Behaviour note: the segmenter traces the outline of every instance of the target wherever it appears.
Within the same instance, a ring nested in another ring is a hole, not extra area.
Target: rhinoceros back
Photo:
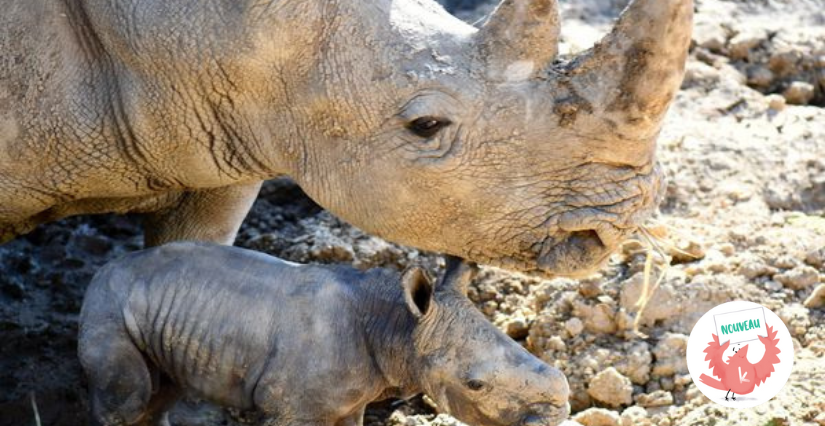
[[[303,315],[321,315],[325,313],[312,313],[311,300],[323,292],[340,285],[332,273],[325,269],[295,265],[263,254],[237,248],[193,243],[176,243],[129,255],[111,265],[108,282],[92,284],[110,287],[112,296],[119,299],[125,326],[136,346],[168,375],[181,386],[221,404],[243,408],[252,408],[255,385],[267,367],[277,368],[278,347],[294,345],[295,333],[291,323],[303,321],[293,317],[292,310],[301,311]]]

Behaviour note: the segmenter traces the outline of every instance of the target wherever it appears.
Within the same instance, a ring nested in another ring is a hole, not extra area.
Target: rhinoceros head
[[[569,411],[569,387],[563,374],[534,356],[491,324],[473,305],[466,296],[466,287],[469,283],[474,267],[464,263],[454,263],[433,292],[427,279],[418,274],[407,272],[403,279],[407,306],[417,319],[416,331],[412,334],[416,355],[415,368],[419,373],[422,388],[436,403],[440,409],[471,425],[497,426],[501,425],[552,426],[567,418]]]
[[[559,23],[556,0],[505,0],[479,29],[459,21],[430,0],[378,0],[365,2],[326,1],[323,29],[314,41],[317,56],[299,77],[304,89],[293,94],[289,108],[278,115],[298,122],[299,133],[280,126],[272,131],[293,140],[289,174],[319,203],[355,226],[396,242],[524,272],[571,275],[587,272],[600,263],[653,212],[663,194],[662,174],[655,161],[655,143],[664,114],[681,82],[692,22],[692,0],[636,0],[626,8],[613,30],[593,48],[571,58],[557,58]]]

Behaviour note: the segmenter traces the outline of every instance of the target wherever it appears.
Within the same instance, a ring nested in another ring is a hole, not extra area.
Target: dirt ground
[[[565,371],[571,386],[573,415],[569,425],[825,425],[825,167],[825,0],[697,0],[694,42],[683,87],[672,108],[660,139],[659,157],[670,179],[667,197],[651,230],[668,238],[662,245],[669,258],[656,264],[666,275],[640,319],[642,336],[631,330],[641,289],[645,251],[638,242],[628,242],[597,275],[580,280],[542,280],[485,268],[471,288],[471,297],[491,320],[541,358]],[[95,270],[110,259],[141,247],[140,222],[133,217],[99,216],[70,219],[41,228],[0,248],[0,426],[36,424],[31,402],[34,397],[42,425],[85,425],[86,405],[84,383],[75,354],[76,321],[84,289]],[[729,410],[707,400],[690,381],[684,356],[688,335],[700,315],[719,303],[740,299],[761,303],[776,312],[790,329],[796,350],[794,373],[775,399],[753,410]],[[437,255],[400,247],[365,234],[325,212],[287,180],[268,182],[240,233],[238,244],[298,262],[349,263],[361,268],[380,266],[400,268],[415,262],[436,269],[443,263]],[[563,53],[585,49],[605,32],[626,2],[619,0],[569,0],[563,2]],[[436,415],[425,398],[409,402],[383,403],[368,410],[367,425],[458,425],[450,416]],[[176,408],[171,422],[182,425],[243,424],[245,416],[189,404]],[[490,1],[446,0],[460,18],[475,22],[493,7]]]

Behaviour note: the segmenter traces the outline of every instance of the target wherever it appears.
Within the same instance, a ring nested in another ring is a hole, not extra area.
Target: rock
[[[573,420],[585,426],[622,426],[620,415],[610,410],[599,408],[590,408],[577,414],[573,418]]]
[[[660,385],[663,390],[668,391],[673,391],[675,387],[673,376],[666,376],[659,379]]]
[[[774,79],[773,73],[765,66],[758,65],[753,67],[748,68],[746,72],[748,85],[758,88],[764,89],[770,86]]]
[[[639,341],[631,347],[624,350],[625,356],[615,364],[618,371],[622,374],[630,378],[631,382],[638,385],[644,385],[649,381],[652,361],[652,356],[649,349],[649,345],[643,341]]]
[[[623,411],[621,415],[621,426],[647,426],[651,424],[651,420],[648,419],[648,415],[647,411],[643,407],[637,406],[631,406]]]
[[[766,264],[759,260],[746,260],[738,267],[738,273],[751,280],[761,276],[771,276],[779,272],[777,269]]]
[[[787,255],[782,255],[772,260],[772,266],[782,269],[791,269],[797,266],[799,263],[794,257]]]
[[[727,35],[725,30],[722,26],[715,22],[697,22],[692,35],[693,40],[697,46],[707,49],[713,52],[721,52],[724,47],[727,40]]]
[[[643,313],[642,323],[652,323],[658,320],[670,318],[681,312],[681,304],[678,299],[676,291],[664,280],[652,295]],[[621,291],[620,306],[628,312],[637,312],[638,309],[636,305],[642,293],[644,280],[643,271],[635,274],[626,281]],[[653,285],[656,277],[652,275],[650,285]]]
[[[696,86],[706,86],[714,84],[718,82],[720,78],[720,72],[715,68],[701,62],[690,61],[686,66],[685,76],[683,83],[683,88],[686,88]]]
[[[732,38],[729,43],[729,52],[731,59],[735,60],[748,58],[751,50],[752,49],[758,46],[767,39],[767,32],[762,28],[748,28]]]
[[[811,318],[809,310],[799,303],[790,303],[779,310],[777,314],[786,325],[790,333],[794,337],[800,337],[805,335],[811,324],[810,321]]]
[[[640,406],[648,408],[653,407],[659,407],[672,405],[674,400],[671,393],[663,390],[659,390],[648,394],[641,394],[636,396],[635,400]]]
[[[783,93],[783,95],[789,104],[802,105],[806,105],[815,97],[815,87],[810,83],[799,81],[794,81],[787,87]]]
[[[783,111],[786,107],[786,101],[784,97],[777,94],[769,94],[766,98],[769,108],[775,111]]]
[[[794,74],[797,70],[797,65],[801,58],[800,52],[789,50],[779,51],[772,54],[769,60],[769,68],[779,78]]]
[[[526,338],[529,332],[528,321],[524,318],[519,316],[512,318],[506,323],[505,329],[507,335],[514,339],[519,340]]]
[[[703,242],[693,239],[678,239],[672,246],[667,249],[669,255],[671,256],[674,263],[685,263],[699,260],[705,257],[706,253]]]
[[[775,275],[774,279],[781,283],[786,287],[796,290],[801,290],[818,283],[819,281],[819,274],[817,270],[809,266],[800,266],[780,274]]]
[[[599,373],[591,379],[588,388],[588,394],[594,399],[614,407],[631,404],[633,389],[630,379],[624,376],[613,367],[609,367]]]
[[[575,337],[579,335],[583,331],[584,327],[583,322],[579,318],[573,317],[565,322],[565,328],[571,337]]]
[[[688,372],[686,359],[685,357],[688,339],[688,336],[683,334],[667,333],[664,338],[660,340],[654,348],[653,353],[656,359],[653,369],[653,375],[661,377],[673,376],[675,374],[684,374]]]
[[[602,293],[601,284],[604,278],[599,274],[595,274],[596,276],[580,280],[578,290],[581,295],[586,298],[593,298],[597,296]]]
[[[559,352],[566,351],[567,346],[562,339],[558,336],[553,336],[547,340],[547,344],[548,348]]]
[[[599,303],[594,307],[590,316],[585,319],[585,328],[589,331],[596,333],[606,333],[608,334],[616,332],[615,313],[612,307],[604,303]]]
[[[810,265],[817,268],[822,268],[825,264],[825,247],[821,247],[807,253],[805,258],[805,262]]]
[[[825,284],[819,284],[813,291],[809,297],[805,300],[803,304],[806,308],[810,309],[819,308],[825,306]]]
[[[765,282],[765,289],[770,292],[774,293],[782,291],[785,288],[780,283],[774,280],[769,280]]]

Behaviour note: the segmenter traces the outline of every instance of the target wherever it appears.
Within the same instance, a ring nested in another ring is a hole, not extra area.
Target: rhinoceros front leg
[[[162,211],[146,215],[144,225],[145,243],[147,247],[160,245],[171,241],[184,240],[206,241],[230,245],[232,244],[243,220],[249,211],[259,192],[262,182],[187,192],[182,195],[178,203]]]
[[[339,420],[335,424],[335,426],[363,426],[363,422],[365,411],[366,405],[358,410],[352,415]]]

